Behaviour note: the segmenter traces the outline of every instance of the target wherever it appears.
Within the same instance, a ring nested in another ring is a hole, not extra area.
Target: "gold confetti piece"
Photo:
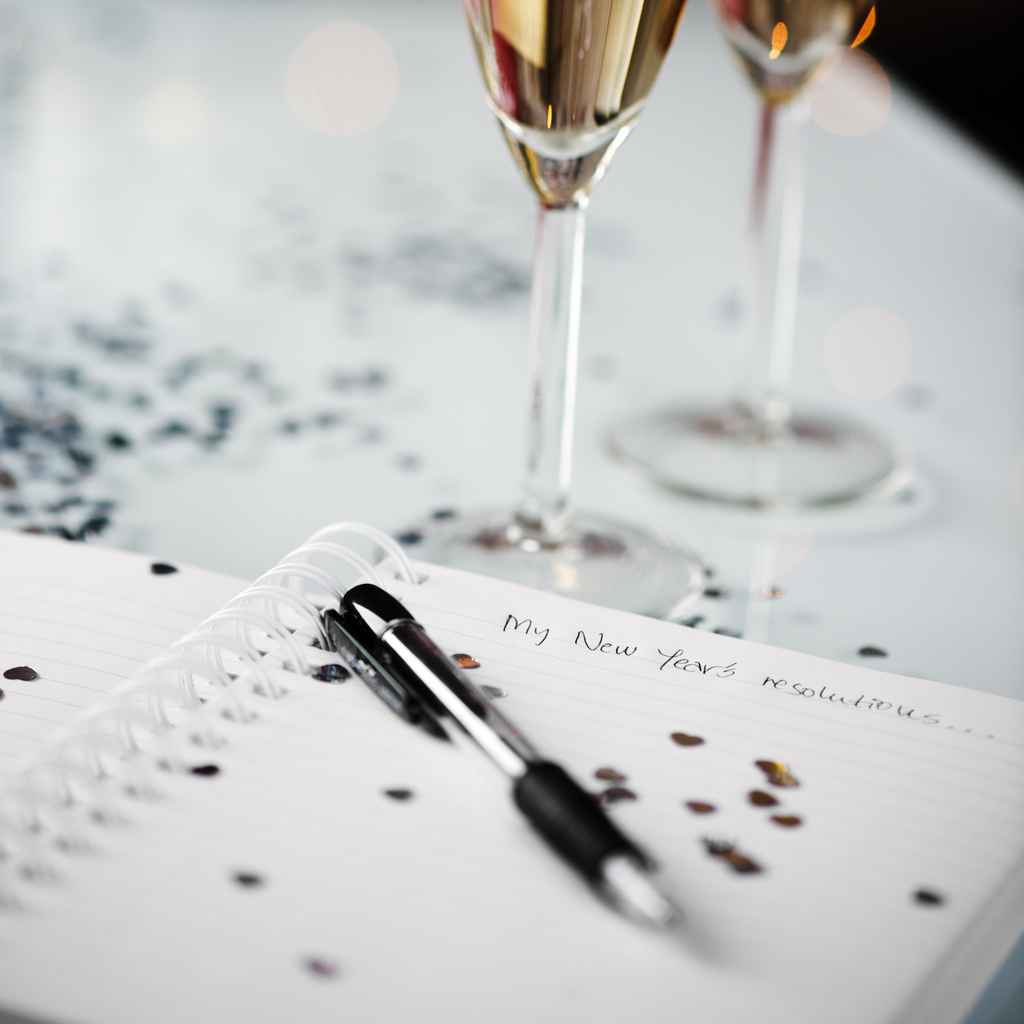
[[[756,760],[755,764],[765,775],[767,781],[773,785],[786,788],[800,786],[799,782],[786,765],[780,762],[766,759]]]

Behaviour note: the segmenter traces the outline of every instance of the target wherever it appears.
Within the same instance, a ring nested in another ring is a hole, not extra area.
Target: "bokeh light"
[[[368,26],[349,20],[336,20],[323,25],[309,34],[292,54],[287,67],[286,86],[288,104],[295,116],[310,129],[331,136],[350,136],[372,129],[383,121],[393,106],[399,92],[399,68],[391,46],[381,34]]]
[[[831,133],[843,136],[865,136],[881,129],[888,121],[892,105],[892,86],[888,75],[876,59],[862,49],[843,49],[813,83],[810,93],[812,117],[818,126]]]
[[[887,309],[874,306],[862,306],[849,311],[838,320],[826,334],[823,349],[823,362],[830,379],[838,392],[859,399],[875,400],[887,397],[906,384],[910,375],[912,359],[912,338],[910,328],[902,318]]]
[[[207,135],[210,120],[209,107],[203,91],[195,84],[186,80],[169,80],[157,84],[142,100],[142,128],[144,136],[151,142],[160,146],[177,146],[200,140]]]

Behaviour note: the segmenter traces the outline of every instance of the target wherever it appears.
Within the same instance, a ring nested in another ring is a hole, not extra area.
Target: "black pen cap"
[[[348,629],[365,647],[372,648],[390,623],[412,620],[413,616],[398,600],[379,586],[369,583],[362,583],[350,588],[342,597],[339,608]]]

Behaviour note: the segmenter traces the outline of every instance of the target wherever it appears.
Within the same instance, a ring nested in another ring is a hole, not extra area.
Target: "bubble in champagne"
[[[892,105],[892,89],[889,77],[877,60],[862,49],[842,50],[816,79],[810,90],[811,112],[815,123],[824,130],[840,136],[859,137],[868,135],[879,130],[887,123]]]
[[[309,34],[292,53],[286,72],[286,92],[288,104],[295,116],[310,129],[331,136],[351,136],[370,130],[382,122],[391,110],[399,91],[399,68],[391,46],[381,34],[368,26],[347,19],[339,19],[324,24]]]
[[[838,392],[860,399],[878,400],[889,396],[906,384],[910,376],[912,356],[912,341],[910,329],[903,319],[891,311],[876,306],[863,306],[849,311],[832,326],[824,340],[823,360],[828,374]]]

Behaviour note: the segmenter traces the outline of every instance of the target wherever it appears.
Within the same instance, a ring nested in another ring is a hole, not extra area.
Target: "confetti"
[[[679,624],[691,628],[695,628],[702,624],[705,620],[704,616],[699,614],[695,614],[679,621]]]
[[[769,793],[762,790],[751,790],[748,794],[749,801],[752,805],[760,807],[769,807],[778,805],[779,801],[776,797]]]
[[[455,509],[446,507],[443,507],[433,510],[430,514],[431,519],[438,521],[445,521],[453,519],[458,515]]]
[[[219,775],[221,771],[220,767],[216,764],[208,763],[192,766],[189,770],[192,775],[203,777],[213,777]]]
[[[315,956],[304,957],[302,962],[306,971],[315,977],[323,979],[330,979],[336,977],[339,972],[339,967],[335,961],[323,957]]]
[[[616,785],[609,787],[594,796],[600,804],[607,805],[622,802],[636,801],[638,797],[636,793],[628,787]]]
[[[717,600],[726,597],[726,591],[718,587],[711,586],[703,588],[703,596],[708,599]]]
[[[330,663],[320,666],[314,673],[312,677],[320,681],[331,683],[343,682],[350,678],[351,674],[349,670],[341,664],[334,663]]]
[[[451,656],[454,662],[462,669],[466,670],[480,668],[480,663],[473,657],[466,653],[456,653]]]
[[[703,815],[713,813],[718,809],[715,804],[704,801],[692,800],[686,802],[685,806],[693,813]]]
[[[620,783],[627,781],[627,776],[623,773],[612,767],[601,767],[594,771],[594,775],[598,780]]]
[[[499,687],[489,684],[481,684],[481,690],[491,699],[499,699],[507,696],[506,691]]]
[[[422,542],[424,538],[423,532],[416,530],[406,530],[395,535],[395,539],[401,544],[405,546],[409,546],[418,544]]]
[[[409,800],[413,797],[414,793],[411,788],[401,787],[396,787],[392,788],[387,788],[383,790],[384,794],[391,799],[400,802],[404,802]]]
[[[727,864],[733,872],[740,874],[754,874],[762,872],[762,867],[754,860],[739,850],[733,842],[713,839],[704,837],[701,841],[708,855]]]
[[[883,658],[889,656],[886,650],[874,645],[864,645],[859,648],[857,652],[861,657],[874,658]]]
[[[250,871],[235,871],[232,876],[233,881],[241,887],[249,889],[263,887],[265,880],[260,874]]]
[[[932,907],[943,905],[946,901],[946,897],[940,893],[932,889],[924,888],[918,888],[912,895],[913,900],[917,905]]]
[[[781,762],[765,759],[754,761],[756,767],[764,773],[767,780],[772,785],[786,788],[799,786],[799,782],[792,774],[787,766]]]
[[[39,678],[39,673],[34,669],[28,666],[15,666],[4,671],[3,675],[4,679],[24,681],[33,681]]]
[[[173,574],[178,572],[177,567],[171,564],[163,562],[155,562],[150,565],[150,570],[152,574],[160,576]]]
[[[692,747],[702,745],[706,742],[702,737],[679,731],[670,733],[671,740],[676,744],[685,747]]]
[[[801,817],[797,815],[774,814],[770,816],[770,820],[781,827],[788,828],[793,828],[801,826],[803,822]]]

